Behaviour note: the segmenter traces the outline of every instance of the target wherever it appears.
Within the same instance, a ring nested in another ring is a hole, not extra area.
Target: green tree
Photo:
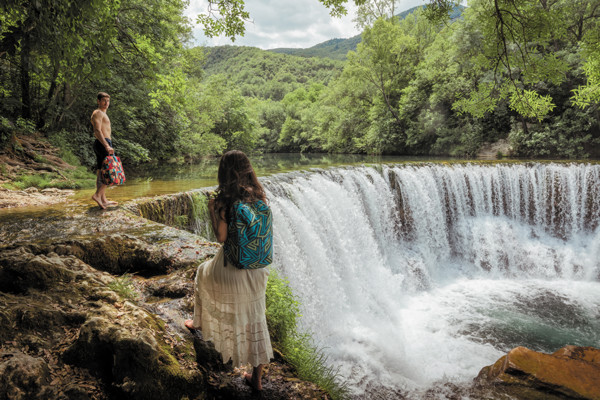
[[[376,93],[372,86],[365,85],[363,81],[348,73],[344,72],[340,78],[327,87],[321,98],[316,117],[319,125],[317,132],[318,140],[324,150],[329,152],[354,153],[367,151],[360,144],[369,126],[369,119],[368,112],[372,104],[372,99]]]
[[[182,0],[138,0],[108,1],[52,0],[44,3],[37,1],[12,0],[1,3],[0,52],[0,74],[4,89],[0,94],[4,97],[0,107],[2,113],[14,119],[19,115],[33,120],[37,127],[46,132],[72,131],[70,142],[81,158],[89,160],[91,152],[89,115],[95,106],[95,95],[100,90],[108,91],[114,98],[111,116],[117,139],[131,128],[138,134],[142,124],[152,125],[160,116],[148,115],[147,110],[151,110],[148,95],[165,65],[164,61],[178,57],[181,53],[182,43],[189,35],[190,28],[182,14],[186,3]],[[138,153],[132,159],[142,156],[147,143],[145,138],[136,143],[131,141],[126,147]]]
[[[318,136],[316,133],[316,121],[315,117],[319,99],[324,88],[324,85],[314,83],[307,90],[301,87],[292,92],[287,94],[282,101],[285,108],[286,118],[281,128],[278,144],[284,151],[298,151],[302,152],[320,150],[318,143]]]
[[[246,102],[249,114],[254,116],[255,133],[257,137],[256,147],[263,152],[279,152],[281,149],[278,143],[280,133],[283,125],[286,119],[286,114],[285,107],[282,102],[270,100],[271,99],[263,100],[255,98],[248,98]]]
[[[356,26],[362,29],[372,26],[378,18],[389,19],[393,18],[395,14],[397,0],[373,0],[371,1],[366,1],[359,5],[357,8],[356,16],[354,20]]]
[[[363,33],[363,40],[358,46],[356,52],[348,52],[348,62],[346,68],[349,74],[365,81],[379,93],[392,117],[398,120],[396,101],[398,97],[398,93],[410,80],[418,60],[416,40],[411,36],[404,33],[399,24],[393,20],[388,20],[381,18],[376,21],[372,28],[367,28]]]
[[[567,28],[573,41],[581,44],[582,51],[581,54],[584,60],[583,68],[587,81],[573,90],[574,95],[573,99],[576,105],[582,108],[592,105],[598,105],[600,102],[600,1],[582,1],[574,2],[570,23]]]
[[[424,52],[435,36],[437,29],[425,19],[420,11],[416,12],[400,22],[395,18],[389,19],[379,18],[371,27],[364,29],[362,42],[357,46],[357,52],[348,52],[348,60],[343,77],[357,84],[367,85],[373,97],[370,99],[368,112],[369,128],[364,134],[354,139],[357,148],[368,153],[382,153],[403,151],[405,147],[405,140],[402,128],[403,121],[399,114],[399,102],[403,91],[414,78],[418,65],[424,56]]]

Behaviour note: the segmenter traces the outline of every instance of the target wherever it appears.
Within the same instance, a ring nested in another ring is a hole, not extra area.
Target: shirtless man
[[[100,208],[104,209],[108,206],[116,206],[117,202],[107,200],[105,193],[107,186],[101,182],[101,168],[104,158],[108,155],[114,154],[114,149],[112,148],[111,135],[111,125],[110,120],[106,112],[110,103],[110,95],[104,92],[99,92],[97,98],[98,108],[92,112],[91,121],[93,126],[95,139],[93,148],[97,158],[97,178],[96,185],[97,189],[94,195],[92,195],[92,199],[98,204]]]

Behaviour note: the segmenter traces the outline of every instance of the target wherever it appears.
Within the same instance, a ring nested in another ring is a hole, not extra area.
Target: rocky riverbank
[[[32,215],[31,220],[39,219],[37,229],[11,229],[3,224],[0,235],[6,241],[0,251],[0,399],[182,399],[251,398],[253,394],[242,378],[243,371],[221,363],[219,357],[198,334],[193,335],[183,327],[183,320],[192,313],[192,282],[197,262],[213,255],[218,247],[197,236],[136,217],[122,210],[103,212],[92,208],[79,215],[59,218],[50,213],[43,217]],[[325,394],[312,384],[298,380],[290,367],[279,358],[268,365],[262,398],[274,399],[327,398]],[[21,227],[34,225],[26,216],[21,216]]]

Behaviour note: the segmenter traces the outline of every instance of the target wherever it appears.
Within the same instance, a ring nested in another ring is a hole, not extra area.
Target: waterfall
[[[366,393],[374,386],[403,390],[419,390],[443,381],[466,382],[512,347],[523,345],[539,351],[553,351],[565,344],[600,346],[600,166],[584,164],[458,165],[417,165],[340,168],[277,176],[263,179],[274,215],[275,267],[284,273],[302,304],[302,327],[313,333],[316,342],[324,348],[332,364],[339,365],[357,396]]]

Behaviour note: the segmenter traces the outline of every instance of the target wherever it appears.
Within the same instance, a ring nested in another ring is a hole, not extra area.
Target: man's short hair
[[[108,93],[104,92],[99,92],[97,96],[97,99],[100,100],[105,97],[111,98],[110,97],[110,95]]]

